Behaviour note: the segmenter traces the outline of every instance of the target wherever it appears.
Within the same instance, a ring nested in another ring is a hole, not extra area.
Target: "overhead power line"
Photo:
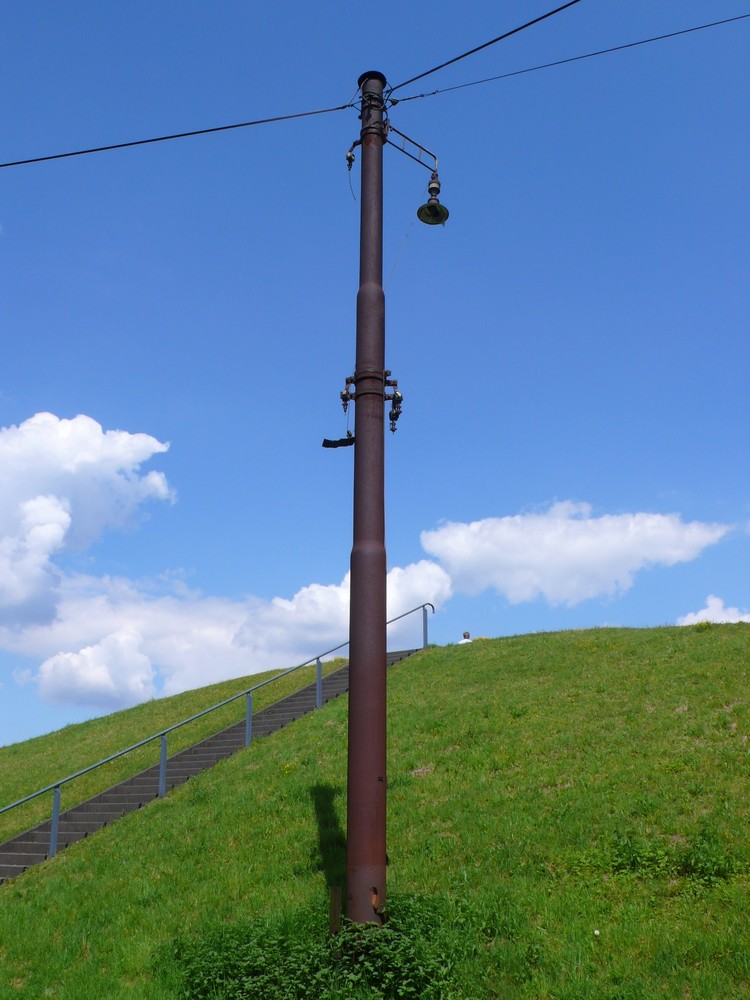
[[[654,42],[664,40],[745,19],[750,18],[750,13],[730,18],[705,24],[604,49],[501,74],[479,80],[393,100],[395,104],[437,95],[534,72],[632,48]]]
[[[419,80],[480,51],[491,46],[551,17],[556,14],[580,2],[580,0],[569,0],[569,2],[551,11],[500,35],[470,50],[401,83],[389,89],[388,96],[396,90]]]
[[[355,106],[351,102],[340,106],[260,119],[244,122],[178,133],[67,152],[1,163],[0,168],[19,166],[50,161],[96,153],[133,147],[184,138],[245,128],[330,113],[347,109]]]
[[[333,107],[259,119],[226,125],[159,136],[55,154],[0,163],[0,169],[46,162],[96,153],[122,149],[179,139],[210,134],[321,115],[358,107],[353,99],[345,104]],[[663,40],[750,18],[750,13],[729,18],[584,54],[501,74],[483,79],[392,100],[393,105],[475,86],[620,51]],[[556,13],[566,8],[562,7],[537,19],[445,63],[397,86],[402,87],[469,55]],[[581,0],[571,0],[575,4]]]

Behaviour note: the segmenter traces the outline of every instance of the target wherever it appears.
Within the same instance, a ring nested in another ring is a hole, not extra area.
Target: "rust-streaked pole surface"
[[[357,302],[356,359],[354,376],[355,420],[353,545],[351,557],[350,600],[350,660],[347,800],[347,917],[357,923],[380,922],[386,894],[386,576],[384,482],[385,308],[382,279],[383,178],[384,112],[383,105],[384,75],[374,71],[363,74],[358,82],[362,94],[360,280]]]

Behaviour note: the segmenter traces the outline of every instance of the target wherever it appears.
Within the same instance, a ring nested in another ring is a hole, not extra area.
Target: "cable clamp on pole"
[[[391,402],[391,409],[389,413],[390,427],[391,432],[394,434],[397,428],[396,425],[402,411],[403,395],[398,389],[398,381],[395,379],[385,379],[385,385],[393,389],[393,392],[385,392],[384,399]],[[390,371],[385,374],[390,375]]]

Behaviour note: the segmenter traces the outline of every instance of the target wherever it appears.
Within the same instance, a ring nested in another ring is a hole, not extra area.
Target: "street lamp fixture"
[[[441,188],[439,178],[436,170],[432,172],[430,181],[428,185],[428,201],[417,210],[417,216],[420,221],[428,225],[444,225],[449,216],[449,211],[445,206],[440,204],[438,197]]]

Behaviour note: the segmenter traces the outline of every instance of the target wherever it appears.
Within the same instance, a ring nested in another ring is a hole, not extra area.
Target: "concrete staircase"
[[[58,830],[58,852],[132,811],[139,809],[158,797],[159,768],[157,764],[82,803],[60,814]],[[245,744],[245,719],[176,754],[167,761],[166,786],[169,791],[243,748]],[[0,845],[0,883],[24,873],[29,868],[46,860],[49,848],[51,822],[48,820]],[[316,709],[316,687],[314,683],[254,714],[252,718],[252,740],[276,731]],[[349,691],[349,669],[347,665],[323,678],[323,703]],[[418,651],[413,649],[387,653],[389,667]]]

